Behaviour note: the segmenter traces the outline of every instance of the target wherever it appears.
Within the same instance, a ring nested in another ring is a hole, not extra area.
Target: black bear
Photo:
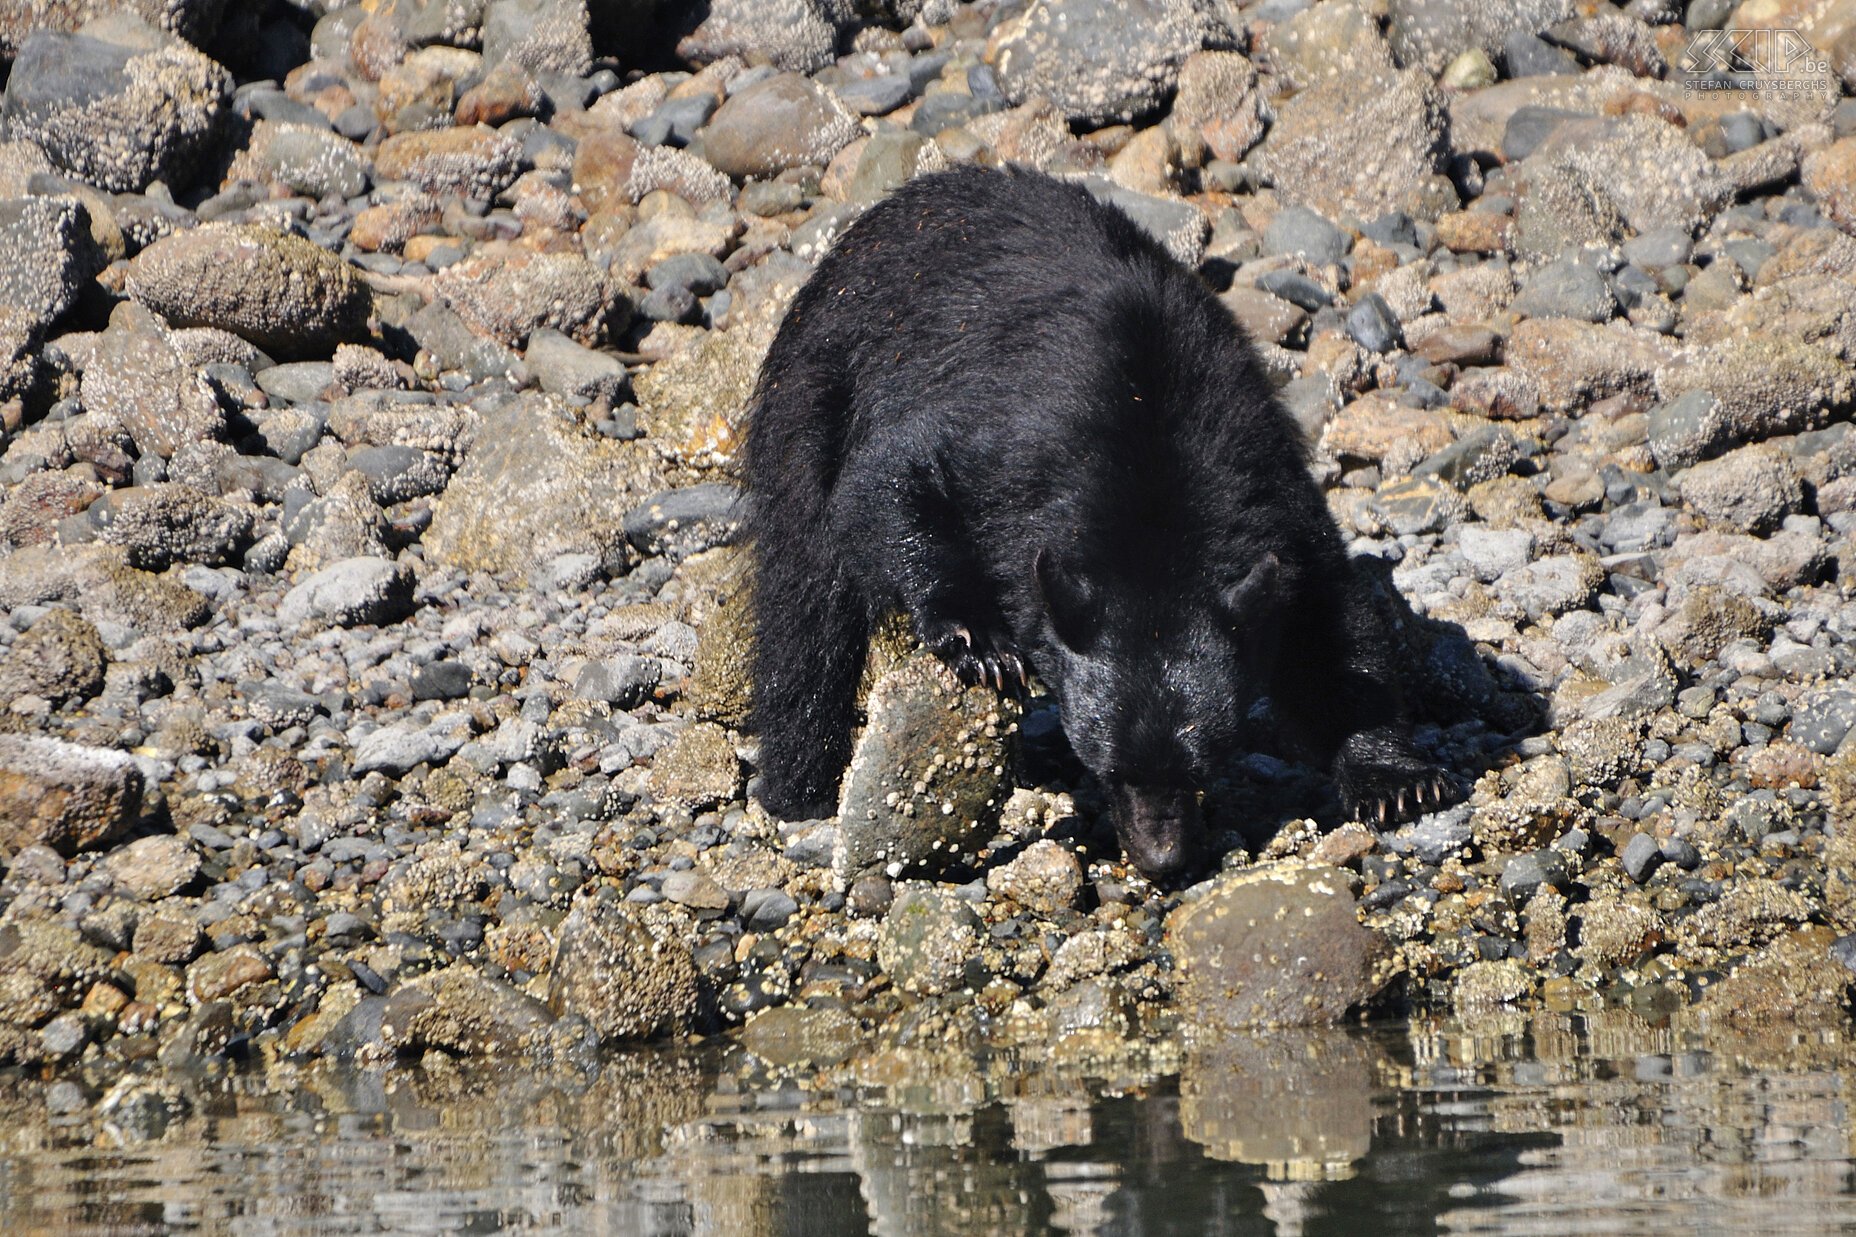
[[[1055,693],[1070,746],[1103,787],[1125,853],[1148,876],[1174,875],[1193,859],[1200,787],[1232,754],[1241,721],[1263,695],[1296,738],[1330,763],[1347,813],[1382,822],[1441,800],[1446,779],[1413,748],[1384,621],[1351,566],[1339,531],[1309,471],[1302,435],[1274,399],[1245,334],[1207,287],[1126,216],[1079,187],[1034,172],[967,168],[913,179],[850,226],[791,304],[761,371],[746,439],[747,525],[755,575],[752,728],[759,733],[762,804],[783,818],[828,815],[850,751],[855,696],[872,626],[891,610],[907,612],[920,639],[965,681],[1015,690],[1032,670]]]

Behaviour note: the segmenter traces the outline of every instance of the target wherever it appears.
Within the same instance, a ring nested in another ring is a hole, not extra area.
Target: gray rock
[[[1651,409],[1648,418],[1648,441],[1653,455],[1660,466],[1672,470],[1686,467],[1733,442],[1733,422],[1719,401],[1707,390],[1695,389]]]
[[[346,468],[364,477],[373,502],[386,506],[441,492],[450,478],[448,460],[439,454],[401,445],[363,447],[351,453]]]
[[[1680,490],[1684,503],[1699,514],[1730,529],[1762,536],[1777,530],[1786,516],[1802,508],[1804,497],[1802,481],[1789,453],[1769,444],[1756,444],[1731,451],[1718,459],[1694,465],[1680,474]]]
[[[1566,317],[1588,322],[1603,322],[1615,315],[1617,307],[1615,299],[1602,274],[1593,266],[1576,260],[1563,258],[1546,264],[1527,276],[1512,306],[1515,311],[1531,317]]]
[[[1495,582],[1496,594],[1534,619],[1583,608],[1590,604],[1604,578],[1603,570],[1594,557],[1577,554],[1563,554],[1545,557],[1504,575]]]
[[[410,684],[414,700],[447,700],[462,697],[469,692],[474,674],[468,665],[457,661],[438,661],[420,667],[413,674]]]
[[[1835,753],[1852,729],[1856,729],[1856,692],[1838,689],[1813,693],[1802,699],[1795,707],[1787,733],[1791,739],[1817,754],[1827,756]]]
[[[1434,478],[1446,482],[1466,492],[1473,486],[1505,475],[1519,460],[1519,448],[1513,433],[1499,425],[1484,425],[1468,432],[1449,446],[1429,457],[1413,469],[1413,476]]]
[[[1368,293],[1347,313],[1346,324],[1349,335],[1362,347],[1373,353],[1387,353],[1402,343],[1402,333],[1397,316],[1383,297],[1377,291]]]
[[[524,347],[532,334],[541,328],[560,331],[585,344],[596,343],[608,330],[621,331],[629,320],[630,301],[615,295],[602,268],[577,253],[512,252],[476,254],[445,267],[434,276],[432,286],[445,303],[476,330],[511,348]]]
[[[747,891],[742,898],[740,912],[744,927],[750,931],[764,933],[775,931],[784,925],[798,910],[798,904],[792,896],[779,889],[767,888]]]
[[[1337,264],[1351,247],[1350,239],[1344,231],[1316,212],[1303,206],[1291,205],[1279,210],[1266,229],[1262,239],[1262,251],[1266,254],[1290,254],[1301,255],[1317,265]]]
[[[1188,267],[1196,268],[1203,257],[1209,225],[1203,213],[1190,202],[1140,193],[1094,176],[1083,182],[1097,198],[1120,209],[1164,246],[1173,257]]]
[[[839,804],[840,844],[832,867],[843,886],[868,873],[886,873],[892,876],[920,867],[953,862],[979,842],[984,825],[995,818],[1007,792],[1008,742],[1020,711],[1018,704],[983,688],[962,688],[946,667],[928,653],[918,653],[876,681],[866,701],[867,724],[858,739],[844,780]]]
[[[317,621],[339,626],[378,625],[396,621],[412,612],[414,579],[410,570],[402,564],[375,557],[348,558],[311,574],[287,592],[278,606],[278,620],[288,625]]]
[[[1663,860],[1661,849],[1651,836],[1640,832],[1631,836],[1620,855],[1620,860],[1626,872],[1632,880],[1641,883],[1647,880]]]
[[[899,107],[913,95],[914,91],[908,76],[901,74],[882,74],[870,77],[855,78],[838,89],[839,98],[855,113],[866,116],[885,115]]]
[[[255,127],[248,145],[234,160],[230,177],[283,186],[317,200],[331,195],[351,199],[365,192],[371,181],[372,164],[359,146],[329,129],[325,123],[317,125],[262,120]]]
[[[1070,121],[1093,127],[1116,121],[1128,121],[1156,110],[1174,90],[1185,57],[1205,46],[1226,44],[1232,38],[1215,5],[1200,0],[1033,0],[1022,17],[1003,26],[994,36],[994,71],[1005,98],[1015,106],[1034,96],[1047,96]]]
[[[612,658],[587,662],[574,680],[574,694],[580,698],[608,703],[620,709],[630,709],[644,702],[658,683],[661,672],[657,661],[627,654]]]
[[[806,165],[822,167],[860,131],[855,116],[829,91],[797,73],[783,73],[758,82],[723,102],[702,134],[703,157],[718,170],[732,177],[770,177],[790,168]]]
[[[1179,974],[1179,997],[1187,1025],[1211,1035],[1262,1025],[1312,1025],[1336,1022],[1375,994],[1374,966],[1378,940],[1360,924],[1346,873],[1326,865],[1289,861],[1220,876],[1168,917],[1165,936]]]
[[[157,179],[177,188],[187,183],[214,137],[231,98],[232,75],[205,55],[175,39],[150,47],[131,47],[80,35],[41,30],[27,37],[12,66],[0,115],[9,138],[32,140],[65,172],[108,192],[141,192]]]
[[[1559,888],[1567,883],[1569,875],[1564,855],[1556,849],[1547,849],[1511,857],[1503,868],[1500,884],[1501,892],[1511,905],[1518,908],[1525,906],[1542,888]]]
[[[908,882],[898,891],[879,931],[878,960],[898,990],[931,997],[952,991],[963,984],[966,962],[978,953],[982,941],[980,921],[970,905],[947,889],[926,883]]]
[[[575,1014],[584,1017],[603,1041],[643,1040],[678,1034],[691,1028],[699,1008],[699,977],[688,949],[670,935],[654,932],[627,906],[582,898],[560,925],[548,995],[548,1007],[557,1015]]]
[[[1562,124],[1569,121],[1590,118],[1592,113],[1553,107],[1529,105],[1516,108],[1509,118],[1502,137],[1502,156],[1509,162],[1518,162],[1534,152],[1547,137]]]
[[[624,515],[622,525],[627,538],[644,554],[669,556],[674,562],[729,541],[739,525],[738,489],[725,483],[707,483],[654,494]]]
[[[989,893],[1009,900],[1036,914],[1051,916],[1074,907],[1080,898],[1084,879],[1081,863],[1071,849],[1047,837],[1034,842],[1009,862],[989,871],[985,879]]]
[[[436,767],[443,764],[461,749],[470,736],[469,718],[459,713],[440,714],[427,725],[411,720],[396,722],[369,732],[354,747],[353,770],[358,774],[379,771],[398,777],[421,764]]]
[[[1579,74],[1583,69],[1578,60],[1568,52],[1547,42],[1536,34],[1528,31],[1516,31],[1503,40],[1500,61],[1506,76],[1512,79],[1542,76]]]
[[[65,856],[110,842],[133,825],[141,809],[145,785],[143,772],[135,759],[125,753],[34,736],[0,735],[0,855],[10,859],[28,846],[45,845]]]

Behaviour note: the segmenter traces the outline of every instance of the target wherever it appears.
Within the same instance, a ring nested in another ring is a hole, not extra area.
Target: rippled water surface
[[[795,1079],[766,1075],[741,1050],[616,1055],[596,1074],[541,1074],[518,1066],[376,1070],[279,1068],[183,1081],[91,1079],[87,1090],[13,1077],[0,1086],[0,1232],[17,1233],[297,1233],[567,1231],[654,1234],[1083,1234],[1856,1232],[1854,1051],[1825,1039],[1681,1040],[1620,1013],[1278,1036],[1181,1054],[1161,1048],[1132,1059],[1026,1061],[916,1048],[877,1050],[839,1069]]]

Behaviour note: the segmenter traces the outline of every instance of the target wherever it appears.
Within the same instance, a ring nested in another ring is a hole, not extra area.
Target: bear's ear
[[[1049,616],[1053,630],[1060,641],[1073,651],[1081,651],[1092,642],[1096,631],[1096,605],[1092,587],[1058,564],[1056,556],[1046,549],[1038,549],[1033,565],[1035,582],[1045,610]]]
[[[1268,552],[1262,556],[1243,579],[1225,589],[1220,600],[1231,618],[1240,624],[1253,623],[1256,616],[1271,609],[1268,603],[1281,585],[1283,573],[1280,560],[1274,552]]]

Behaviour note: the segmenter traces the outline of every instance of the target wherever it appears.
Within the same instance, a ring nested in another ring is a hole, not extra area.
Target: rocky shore
[[[761,1060],[801,1070],[939,1036],[1089,1059],[1209,1029],[1402,1011],[1624,1008],[1653,1025],[1842,1028],[1856,970],[1856,434],[1856,16],[1847,4],[1399,0],[716,1],[698,26],[653,0],[92,1],[15,5],[0,16],[0,344],[0,1059],[47,1070],[185,1069],[222,1058],[386,1060],[504,1053],[583,1063],[603,1045],[742,1032]],[[897,634],[870,667],[866,727],[834,819],[776,823],[753,802],[734,486],[748,391],[786,301],[845,224],[908,176],[964,162],[1026,164],[1084,180],[1198,268],[1255,336],[1356,553],[1382,560],[1434,751],[1464,783],[1462,803],[1396,829],[1341,822],[1321,774],[1258,738],[1207,802],[1221,869],[1189,891],[1157,891],[1124,867],[1043,701],[962,689]],[[1815,50],[1804,67],[1693,63],[1715,29],[1792,29]]]

